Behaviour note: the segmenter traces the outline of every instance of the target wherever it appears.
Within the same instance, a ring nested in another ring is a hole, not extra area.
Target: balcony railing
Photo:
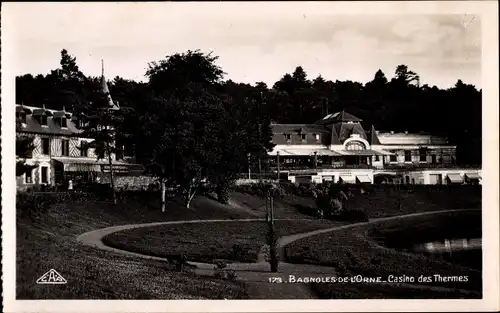
[[[450,169],[448,168],[457,169],[462,169],[460,168],[469,169],[482,169],[481,165],[474,164],[474,165],[449,164],[436,163],[397,163],[393,164],[387,164],[379,168],[388,169]]]
[[[315,166],[317,167],[310,165],[288,165],[280,166],[280,170],[282,171],[299,170],[317,170],[340,169],[375,169],[375,167],[367,164],[350,165],[340,164],[323,164],[319,165]],[[278,167],[274,166],[270,168],[271,170],[276,171]]]
[[[481,169],[481,165],[469,165],[447,164],[416,163],[406,163],[404,164],[386,164],[382,166],[376,166],[365,164],[352,165],[338,164],[322,164],[315,167],[311,165],[280,165],[280,171],[284,172],[291,171],[301,171],[305,170],[312,171],[322,171],[334,169],[372,169],[381,170],[386,169],[393,170],[424,169]],[[278,167],[273,166],[268,170],[276,172]]]

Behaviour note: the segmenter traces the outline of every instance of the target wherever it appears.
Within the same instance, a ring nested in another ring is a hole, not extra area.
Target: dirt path
[[[289,283],[289,275],[323,277],[336,275],[334,268],[315,265],[280,262],[278,274],[269,272],[269,265],[261,255],[258,263],[231,263],[227,265],[227,269],[236,271],[237,279],[244,281],[247,286],[247,290],[251,299],[312,299],[316,298],[307,284]],[[85,245],[130,256],[163,261],[168,259],[123,250],[107,246],[102,242],[102,238],[114,232],[150,226],[206,223],[221,222],[241,222],[264,221],[264,219],[253,219],[217,220],[194,220],[161,222],[115,226],[99,229],[82,234],[77,237],[78,242]],[[280,252],[281,260],[285,260],[284,247],[297,240],[324,233],[385,221],[420,216],[438,214],[449,212],[472,211],[466,208],[459,210],[448,210],[416,213],[375,219],[365,222],[351,224],[280,237],[278,241]],[[214,275],[214,264],[195,262],[187,262],[196,267],[193,271],[200,275]],[[275,219],[279,220],[290,220],[288,219]],[[265,247],[261,251],[266,251]]]

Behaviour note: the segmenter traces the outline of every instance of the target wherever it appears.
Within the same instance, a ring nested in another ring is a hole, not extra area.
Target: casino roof
[[[340,111],[335,113],[329,114],[324,117],[316,122],[316,124],[318,124],[322,125],[335,123],[342,122],[360,122],[363,120],[355,116],[344,111]]]

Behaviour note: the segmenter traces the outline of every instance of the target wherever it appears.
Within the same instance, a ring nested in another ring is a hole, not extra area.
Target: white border
[[[274,312],[289,311],[299,312],[308,311],[322,312],[343,311],[454,311],[499,310],[499,252],[498,157],[498,14],[498,1],[432,2],[417,1],[411,2],[354,2],[320,2],[216,3],[119,3],[123,7],[129,7],[132,15],[137,5],[167,5],[184,10],[193,10],[202,14],[225,14],[238,15],[253,14],[272,15],[279,19],[275,12],[302,14],[319,11],[340,14],[437,14],[476,14],[481,16],[482,30],[483,144],[483,167],[489,170],[483,172],[483,243],[485,252],[484,263],[484,298],[480,300],[353,300],[268,300],[264,301],[250,300],[243,302],[239,300],[212,301],[182,300],[155,301],[147,300],[117,300],[113,301],[95,300],[47,300],[15,301],[15,201],[13,197],[15,193],[14,116],[14,70],[15,57],[11,43],[16,31],[9,26],[15,17],[9,13],[10,7],[22,5],[27,9],[36,3],[2,3],[2,36],[2,200],[2,251],[4,311],[9,312],[170,312],[178,311],[189,312],[237,312],[260,311]],[[97,10],[112,10],[114,3],[80,3],[77,5],[95,5]],[[58,5],[75,5],[67,3],[51,3],[56,11]]]

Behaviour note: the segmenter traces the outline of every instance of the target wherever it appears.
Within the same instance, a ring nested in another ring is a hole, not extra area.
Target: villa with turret
[[[16,104],[17,135],[33,138],[34,148],[30,157],[25,160],[27,165],[35,167],[29,172],[17,177],[17,188],[26,189],[36,186],[67,186],[70,181],[74,184],[96,182],[107,179],[110,168],[108,159],[97,159],[94,148],[89,145],[94,139],[84,137],[82,129],[85,123],[84,117],[77,116],[65,110],[51,110],[44,107],[38,107]],[[123,155],[111,155],[113,169],[116,173],[126,175],[133,173],[141,173],[142,166],[134,163],[133,152],[125,147]],[[119,105],[112,100],[103,72],[101,79],[101,89],[107,96],[107,110],[120,110]]]
[[[273,142],[276,146],[270,154],[273,167],[280,172],[280,176],[296,183],[309,182],[320,183],[324,181],[332,181],[338,183],[393,183],[416,184],[480,184],[482,171],[478,168],[468,168],[456,166],[456,146],[449,144],[447,139],[423,133],[380,133],[373,125],[368,129],[364,129],[359,118],[344,111],[327,115],[313,124],[272,124]]]

